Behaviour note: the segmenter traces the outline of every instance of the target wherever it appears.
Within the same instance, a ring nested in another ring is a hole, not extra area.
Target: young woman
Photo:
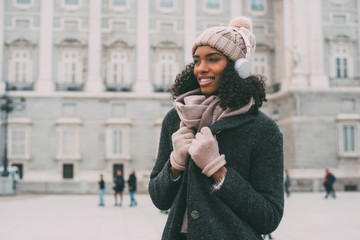
[[[174,107],[163,120],[157,160],[150,177],[149,192],[154,204],[161,210],[171,210],[161,239],[167,240],[188,239],[262,239],[261,234],[273,232],[279,224],[283,214],[284,193],[283,180],[283,154],[282,135],[273,120],[257,109],[266,101],[264,78],[259,75],[249,75],[250,65],[249,60],[255,49],[255,37],[251,31],[251,20],[245,17],[239,17],[231,21],[229,27],[214,27],[206,30],[195,40],[192,51],[194,62],[186,66],[182,73],[177,76],[171,92],[174,99]]]

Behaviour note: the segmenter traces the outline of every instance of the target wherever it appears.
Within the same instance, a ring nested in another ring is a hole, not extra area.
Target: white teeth
[[[211,79],[200,79],[201,82],[206,82],[211,81]]]

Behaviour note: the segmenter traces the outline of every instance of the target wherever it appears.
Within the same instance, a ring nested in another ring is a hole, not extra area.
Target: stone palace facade
[[[0,154],[4,156],[4,146],[6,141],[9,164],[18,166],[21,172],[20,190],[43,193],[96,193],[99,174],[103,173],[107,182],[107,190],[111,192],[113,172],[122,168],[126,180],[131,169],[135,169],[139,180],[139,191],[146,192],[150,172],[155,161],[162,118],[173,107],[168,91],[177,73],[188,63],[192,61],[191,50],[193,39],[205,29],[212,26],[225,25],[233,18],[242,14],[253,19],[253,30],[257,38],[256,54],[251,58],[253,71],[267,76],[268,101],[261,109],[277,121],[284,135],[285,163],[293,180],[293,190],[322,191],[322,179],[328,167],[338,178],[336,188],[340,190],[354,190],[360,187],[360,0],[100,0],[5,0],[0,2],[0,95],[7,95],[14,103],[15,109],[8,115],[7,141],[2,127],[0,142]]]

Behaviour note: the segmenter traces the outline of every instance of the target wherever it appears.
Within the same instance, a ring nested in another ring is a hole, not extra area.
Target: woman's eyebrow
[[[216,52],[212,53],[210,53],[205,55],[205,57],[210,57],[215,55],[224,56],[223,54]],[[198,58],[201,56],[195,55],[193,55],[193,58]]]

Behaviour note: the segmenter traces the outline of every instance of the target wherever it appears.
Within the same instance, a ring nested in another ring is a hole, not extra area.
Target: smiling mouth
[[[212,78],[201,78],[203,79],[199,79],[199,82],[200,86],[205,86],[210,84],[214,79]]]

